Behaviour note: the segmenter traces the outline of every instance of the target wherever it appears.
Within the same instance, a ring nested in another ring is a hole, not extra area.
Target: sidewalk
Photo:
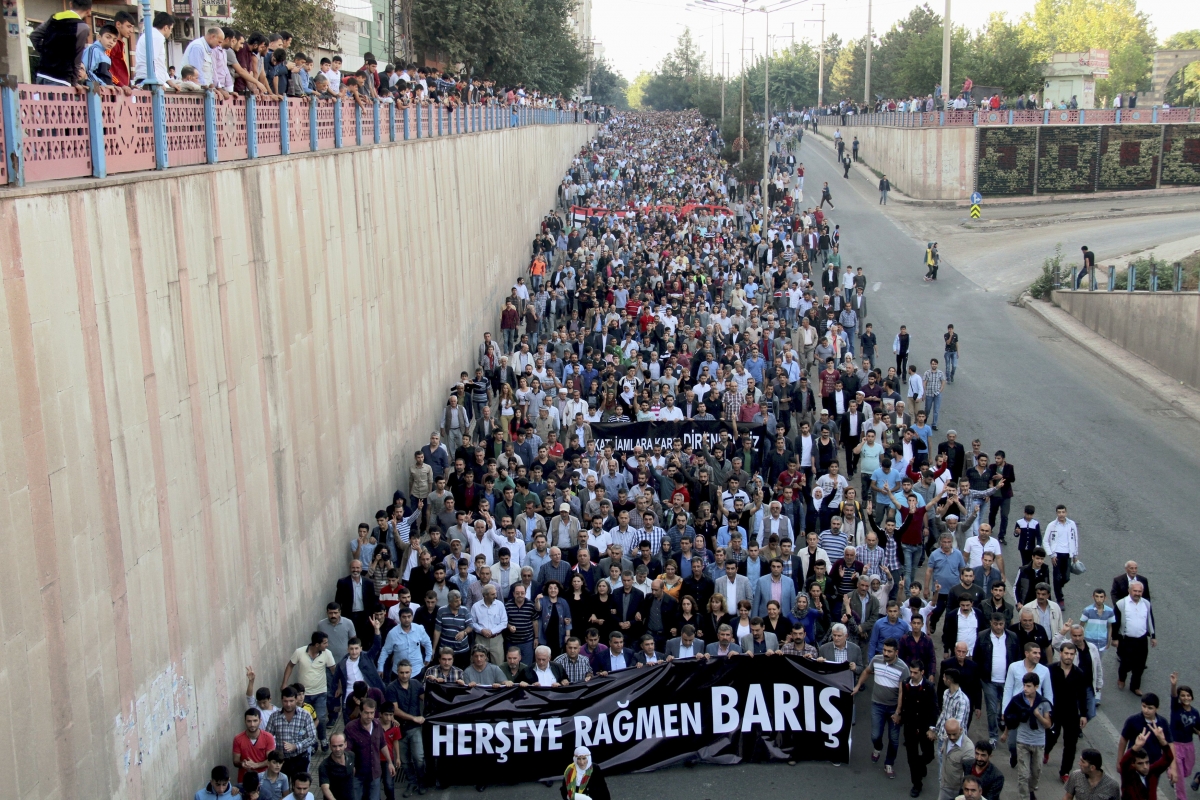
[[[1181,383],[1141,358],[1093,331],[1068,313],[1051,303],[1032,298],[1027,292],[1018,297],[1018,303],[1035,314],[1059,332],[1115,369],[1163,402],[1168,408],[1173,409],[1195,420],[1200,422],[1200,392]]]
[[[998,196],[986,198],[986,204],[993,207],[1000,206],[1029,205],[1077,202],[1081,201],[1126,199],[1151,196],[1192,195],[1200,193],[1200,187],[1189,186],[1148,189],[1071,194],[1047,194],[1014,196],[1008,197]],[[895,201],[907,205],[947,208],[967,208],[970,204],[968,200],[922,200],[911,198],[893,188],[889,194],[889,202]],[[852,166],[851,174],[861,174],[877,186],[881,174],[869,166],[860,155],[860,160]],[[833,152],[836,161],[836,149],[833,144],[832,133],[827,133],[828,126],[819,127],[816,136]],[[851,128],[849,135],[843,133],[848,151],[854,134]],[[813,136],[812,131],[807,131],[804,136]]]

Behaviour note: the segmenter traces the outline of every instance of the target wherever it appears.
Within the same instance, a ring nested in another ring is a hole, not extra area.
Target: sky
[[[592,0],[593,37],[604,47],[604,55],[622,75],[631,81],[640,71],[651,71],[674,46],[678,35],[689,26],[707,64],[711,60],[715,72],[720,72],[721,53],[728,55],[729,74],[737,74],[742,53],[738,49],[742,23],[740,13],[717,14],[688,8],[698,4],[696,0]],[[787,47],[795,36],[796,40],[820,41],[821,5],[811,1],[772,14],[770,22],[774,49]],[[1191,0],[1140,0],[1138,7],[1149,15],[1160,41],[1177,32],[1200,27],[1200,4]],[[1035,0],[959,0],[950,9],[954,23],[978,31],[992,12],[1003,11],[1014,21],[1034,8]],[[868,0],[827,0],[825,7],[825,36],[836,33],[845,41],[866,34]],[[879,37],[918,4],[917,0],[872,0],[872,28]],[[745,57],[748,63],[753,55],[764,52],[764,14],[751,12],[745,19]],[[944,14],[944,0],[928,0],[936,12]]]

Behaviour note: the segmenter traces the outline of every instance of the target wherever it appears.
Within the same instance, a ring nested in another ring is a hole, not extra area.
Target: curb
[[[889,193],[889,203],[894,202],[904,205],[909,205],[931,207],[953,207],[955,203],[948,201],[918,200],[908,196],[893,187]],[[867,180],[873,191],[877,191],[878,183],[880,179],[866,161],[860,155],[860,160],[852,165],[851,174],[860,176]],[[836,148],[833,143],[832,137],[826,135],[820,127],[815,135],[811,131],[805,132],[806,137],[811,135],[818,137],[827,148],[835,157],[836,166]],[[847,149],[851,143],[847,141]],[[840,165],[835,167],[841,169]]]
[[[1046,194],[1023,196],[984,198],[989,206],[1014,206],[1076,203],[1092,200],[1112,200],[1148,197],[1169,197],[1177,195],[1186,196],[1200,194],[1200,186],[1162,187],[1151,189],[1065,194]],[[969,208],[970,204],[968,200],[922,200],[909,197],[892,188],[889,199],[907,205],[940,208]],[[854,164],[852,172],[860,172],[876,186],[879,179],[872,170],[865,159],[860,157],[860,161]],[[833,145],[832,136],[825,133],[825,127],[820,127],[815,135],[821,138],[836,155],[836,149]],[[1194,210],[1194,206],[1183,206],[1143,213],[1177,213],[1184,211]],[[849,136],[854,136],[852,127]],[[811,135],[811,130],[804,135]]]
[[[1071,315],[1052,303],[1035,299],[1024,291],[1015,302],[1039,317],[1057,331],[1135,383],[1165,404],[1167,408],[1177,411],[1195,421],[1200,422],[1200,392],[1180,382],[1142,358],[1098,334]]]

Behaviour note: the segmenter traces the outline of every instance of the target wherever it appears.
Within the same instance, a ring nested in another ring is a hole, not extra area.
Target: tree
[[[924,73],[930,70],[936,70],[940,76],[940,49],[935,59],[931,59],[931,49],[932,36],[936,30],[938,46],[940,48],[941,17],[932,10],[927,3],[911,10],[907,17],[895,23],[890,30],[881,37],[879,45],[873,52],[872,67],[872,93],[889,97],[906,97],[912,94],[925,95],[933,90],[935,84],[923,82]],[[905,58],[915,45],[918,49],[918,55],[912,59]]]
[[[644,97],[645,91],[652,77],[652,73],[644,71],[636,76],[626,91],[626,97],[630,108],[634,110],[644,110],[647,108]]]
[[[865,37],[849,43],[841,49],[836,62],[831,70],[830,83],[834,95],[838,97],[859,99],[863,96],[865,76]],[[826,101],[833,99],[827,94]]]
[[[335,0],[240,0],[234,7],[234,26],[248,35],[254,32],[270,33],[288,31],[294,36],[293,46],[299,49],[312,51],[319,47],[332,46],[336,49],[337,27],[334,18]]]
[[[695,106],[695,88],[700,74],[699,52],[690,33],[690,28],[686,28],[678,38],[675,49],[665,57],[644,88],[641,102],[656,110],[681,110]]]
[[[461,62],[474,72],[508,85],[521,84],[553,94],[566,93],[583,83],[586,75],[586,59],[572,32],[570,14],[575,6],[572,0],[422,0],[413,0],[413,35],[417,50],[441,55],[452,63]]]
[[[627,97],[628,81],[613,69],[606,60],[600,59],[593,67],[590,78],[591,96],[595,102],[625,110],[629,108]]]
[[[1001,86],[1007,96],[1013,96],[1038,90],[1043,82],[1043,66],[1045,61],[1029,28],[1022,25],[1010,23],[1003,13],[993,13],[985,26],[973,40],[966,56],[966,73],[980,86]]]
[[[1186,65],[1172,77],[1167,86],[1166,101],[1174,105],[1200,105],[1200,60]],[[1170,37],[1163,45],[1164,49],[1175,50],[1187,50],[1200,49],[1200,29],[1180,32]]]
[[[1032,13],[1024,16],[1022,20],[1038,44],[1041,54],[1046,58],[1055,53],[1083,52],[1092,49],[1107,49],[1110,54],[1110,77],[1097,81],[1096,96],[1103,98],[1145,87],[1151,60],[1157,41],[1147,15],[1137,9],[1136,0],[1038,0]]]
[[[770,58],[770,96],[772,109],[800,108],[813,105],[817,102],[818,50],[806,41],[795,45]],[[747,73],[747,101],[750,107],[760,112],[764,103],[764,63],[760,59]]]

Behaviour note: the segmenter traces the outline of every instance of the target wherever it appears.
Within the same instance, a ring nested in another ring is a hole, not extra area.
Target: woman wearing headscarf
[[[591,800],[612,800],[601,769],[592,759],[590,750],[584,746],[578,746],[574,752],[574,759],[564,772],[563,783],[560,789],[563,800],[574,800],[585,797]]]

